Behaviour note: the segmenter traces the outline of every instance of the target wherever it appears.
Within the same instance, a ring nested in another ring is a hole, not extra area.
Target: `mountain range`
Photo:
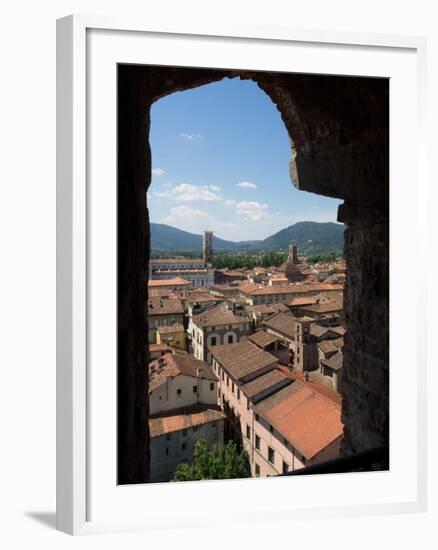
[[[286,250],[289,244],[296,244],[300,253],[309,254],[334,253],[342,253],[344,245],[343,237],[345,225],[331,222],[323,223],[306,221],[296,223],[262,240],[238,241],[240,242],[229,241],[213,236],[213,246],[215,251],[233,253],[246,251],[251,252],[266,250]],[[169,252],[195,252],[200,253],[202,249],[202,236],[175,228],[165,224],[151,223],[151,249],[153,253]]]

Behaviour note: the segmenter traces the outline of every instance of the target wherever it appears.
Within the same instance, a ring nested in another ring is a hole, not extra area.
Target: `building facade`
[[[167,345],[180,350],[186,350],[186,334],[184,326],[180,324],[173,324],[175,325],[161,326],[157,327],[156,332],[156,336],[157,344],[167,344]]]
[[[208,409],[196,410],[186,410],[181,413],[171,413],[159,418],[150,418],[149,427],[151,441],[150,446],[150,482],[165,482],[171,480],[179,463],[192,463],[193,450],[196,443],[199,439],[207,440],[208,445],[223,444],[225,415],[218,407]]]
[[[188,288],[201,288],[205,287],[208,288],[214,284],[214,271],[209,268],[190,268],[188,269],[169,269],[167,270],[163,269],[157,270],[152,273],[153,280],[164,281],[168,279],[182,278],[190,282]]]
[[[183,325],[184,321],[184,309],[181,300],[176,298],[169,299],[159,298],[150,298],[148,301],[148,311],[146,312],[148,323],[148,340],[151,345],[157,343],[156,334],[158,328],[164,326],[171,326],[176,324]]]
[[[222,303],[197,315],[190,317],[188,331],[191,342],[191,348],[194,355],[197,359],[206,360],[209,364],[211,360],[210,349],[217,345],[227,344],[232,344],[246,340],[252,332],[252,323],[248,317],[235,315],[226,303]]]
[[[207,405],[217,405],[217,377],[209,365],[196,359],[192,355],[185,353],[168,353],[149,364],[149,400],[150,414],[155,415],[174,410],[202,404]]]
[[[199,439],[204,439],[211,445],[223,442],[225,415],[217,405],[217,378],[209,365],[184,352],[175,352],[165,354],[149,364],[149,393],[150,413],[149,426],[151,441],[150,452],[151,464],[150,479],[154,482],[170,480],[179,464],[191,462],[194,446]]]
[[[320,283],[312,284],[291,284],[282,286],[278,285],[268,285],[249,283],[240,285],[239,291],[241,298],[249,305],[284,303],[285,304],[290,302],[297,297],[306,297],[318,295],[322,292],[329,295],[334,292],[337,295],[344,290],[342,285]]]
[[[249,341],[232,346],[219,346],[212,351],[213,361],[213,369],[218,378],[218,401],[228,418],[227,434],[237,441],[247,452],[252,476],[257,477],[273,476],[338,457],[343,433],[340,405],[321,395],[304,382],[299,381],[284,373],[278,366],[276,358],[271,354],[263,351]]]

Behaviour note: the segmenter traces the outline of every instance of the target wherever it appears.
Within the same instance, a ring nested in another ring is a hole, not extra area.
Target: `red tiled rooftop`
[[[246,383],[241,386],[243,392],[250,398],[255,398],[259,395],[271,389],[276,391],[282,386],[292,383],[292,380],[279,369],[274,369]]]
[[[277,341],[277,337],[272,334],[269,333],[264,331],[258,331],[251,335],[250,335],[248,339],[259,347],[263,348]]]
[[[151,259],[150,262],[152,264],[205,264],[205,261],[203,259],[181,258],[172,258],[168,259]]]
[[[285,388],[255,406],[255,410],[266,420],[302,454],[309,460],[343,435],[343,425],[341,419],[341,410],[335,403],[323,397],[317,392],[313,391],[306,385],[297,380],[292,385]]]
[[[295,339],[295,324],[296,318],[289,313],[285,313],[279,312],[266,319],[262,324],[269,329],[280,332],[287,337],[291,339]]]
[[[310,297],[298,297],[292,298],[292,299],[289,303],[290,306],[307,306],[315,304],[317,302],[317,298],[312,296],[308,296]]]
[[[157,328],[157,331],[161,334],[174,333],[181,332],[185,332],[184,326],[181,324],[174,323],[176,324],[162,326]]]
[[[326,313],[337,312],[342,311],[343,307],[343,303],[340,301],[333,301],[335,302],[324,303],[320,303],[303,307],[303,311],[307,311],[315,313]]]
[[[187,285],[191,286],[191,282],[187,280],[180,277],[176,277],[176,278],[167,279],[153,280],[149,280],[148,285],[149,288],[153,288],[169,286],[187,286]]]
[[[338,351],[328,358],[326,359],[321,360],[321,363],[336,371],[340,370],[343,366],[343,355],[342,351]]]
[[[278,362],[275,356],[262,350],[257,346],[248,340],[235,344],[210,346],[209,350],[212,355],[237,381],[245,378],[252,374],[257,372],[266,367],[272,366],[273,369]]]
[[[162,414],[158,417],[149,419],[149,429],[151,438],[158,437],[170,433],[217,421],[223,420],[227,417],[218,407],[208,406],[200,406],[182,411],[170,411],[166,414]]]
[[[319,393],[323,397],[330,400],[336,404],[336,406],[341,407],[342,405],[342,396],[336,391],[319,382],[312,380],[305,380],[304,373],[295,369],[290,370],[289,368],[283,365],[279,364],[277,368],[292,379],[297,380],[308,386],[311,390]]]
[[[237,324],[241,324],[249,321],[246,317],[240,316],[236,316],[228,307],[226,303],[220,303],[220,304],[197,315],[193,316],[193,323],[200,327],[228,325]]]
[[[164,343],[159,343],[161,344],[149,344],[148,348],[150,352],[167,351],[172,351],[172,349],[169,345]]]
[[[182,303],[180,299],[150,298],[148,301],[148,307],[147,314],[152,316],[153,315],[157,315],[184,314],[184,309]]]
[[[312,292],[333,291],[337,290],[338,291],[343,289],[343,285],[335,284],[326,284],[322,283],[316,284],[293,284],[282,286],[267,286],[259,284],[249,283],[250,284],[241,285],[240,288],[241,292],[250,295],[264,295],[287,294],[302,294]]]
[[[160,358],[149,363],[149,391],[152,391],[164,383],[169,378],[173,378],[182,374],[187,376],[196,377],[199,375],[200,378],[217,381],[217,378],[212,369],[208,364],[203,361],[196,359],[193,355],[176,353],[167,353]]]

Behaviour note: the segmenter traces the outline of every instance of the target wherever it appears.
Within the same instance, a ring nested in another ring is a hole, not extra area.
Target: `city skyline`
[[[153,104],[151,115],[152,183],[148,193],[148,203],[151,222],[166,224],[189,232],[200,233],[208,226],[221,238],[234,241],[243,240],[262,239],[299,221],[336,222],[337,207],[342,201],[297,190],[290,181],[289,164],[291,153],[290,140],[279,113],[266,94],[252,82],[235,79],[226,79],[222,81],[165,97]]]

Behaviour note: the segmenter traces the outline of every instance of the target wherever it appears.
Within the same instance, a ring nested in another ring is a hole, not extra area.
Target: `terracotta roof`
[[[250,295],[263,295],[286,294],[297,294],[297,295],[311,292],[338,291],[343,289],[343,285],[318,283],[320,284],[293,284],[282,286],[267,286],[259,284],[249,283],[250,284],[241,285],[240,288],[241,292]]]
[[[200,327],[225,325],[240,324],[248,322],[247,318],[241,316],[237,316],[229,309],[225,303],[222,303],[197,315],[193,316],[193,322]]]
[[[248,283],[250,284],[240,285],[240,291],[245,294],[252,295],[268,295],[285,294],[292,293],[293,286],[265,286],[260,284]]]
[[[335,273],[333,274],[328,276],[325,280],[326,283],[335,283],[338,281],[345,281],[346,277],[346,274],[344,273]]]
[[[272,334],[269,333],[264,331],[258,331],[251,335],[250,335],[248,339],[259,347],[263,348],[277,341],[277,337]]]
[[[266,367],[271,366],[271,364],[273,369],[277,363],[277,358],[273,355],[262,350],[250,341],[247,340],[236,344],[210,346],[209,350],[214,358],[237,380],[241,380],[258,371]]]
[[[199,407],[187,409],[183,411],[170,411],[166,414],[161,413],[159,417],[149,418],[149,425],[150,437],[153,438],[174,432],[213,422],[224,420],[226,416],[220,409],[212,406]]]
[[[174,323],[176,324],[157,327],[157,331],[161,334],[171,333],[184,332],[185,332],[184,326],[182,324]]]
[[[169,378],[173,378],[181,374],[192,377],[198,377],[198,369],[200,369],[199,378],[216,381],[217,378],[212,369],[208,364],[203,361],[196,359],[192,354],[167,353],[160,358],[149,363],[149,391],[153,391],[164,383]]]
[[[245,311],[252,313],[259,314],[272,314],[278,312],[288,312],[289,308],[284,304],[279,303],[275,304],[269,304],[249,305],[245,305]]]
[[[313,391],[315,391],[322,395],[325,398],[327,398],[334,402],[338,407],[342,407],[342,397],[337,391],[318,381],[311,378],[306,380],[304,373],[294,368],[290,369],[284,365],[279,364],[277,368],[283,372],[287,376],[294,380],[297,380],[308,387]],[[312,375],[314,371],[313,371],[309,374]]]
[[[173,258],[169,259],[151,259],[150,262],[152,264],[205,264],[205,261],[202,259],[180,258],[181,259],[176,258],[177,259]]]
[[[169,297],[173,297],[174,295],[174,291],[168,288],[156,288],[148,287],[148,298],[164,297],[168,298]]]
[[[314,305],[317,301],[317,298],[313,296],[310,296],[306,297],[295,297],[289,302],[289,306],[293,307],[298,306]]]
[[[280,390],[273,395],[263,400],[255,406],[255,411],[267,421],[303,455],[308,459],[312,458],[325,448],[343,435],[343,425],[341,421],[341,409],[332,401],[313,391],[300,381],[296,380],[289,386]]]
[[[287,313],[290,311],[286,304],[282,303],[273,303],[275,304],[270,304],[269,306],[273,312],[282,312]]]
[[[226,291],[238,293],[240,287],[235,285],[227,284],[215,284],[210,287],[210,290],[215,290],[221,292],[228,292]]]
[[[338,352],[343,346],[343,339],[342,337],[334,340],[326,340],[319,343],[318,344],[318,348],[325,354],[332,354]]]
[[[187,299],[190,304],[208,302],[218,302],[223,301],[223,299],[210,293],[208,289],[207,292],[203,291],[204,292],[198,291],[200,292],[193,292],[188,295]]]
[[[170,353],[180,355],[190,355],[187,351],[172,346],[166,343],[162,343],[160,344],[148,344],[145,348],[149,349],[150,354],[160,352],[159,356],[163,356],[166,353]],[[151,359],[151,361],[153,360],[155,359]]]
[[[241,277],[246,278],[246,274],[242,271],[236,270],[229,270],[225,269],[223,270],[219,270],[217,271],[221,271],[223,275],[237,277]]]
[[[260,376],[241,386],[242,391],[250,398],[253,399],[262,393],[272,389],[277,390],[281,387],[292,383],[292,380],[278,369],[274,369]]]
[[[164,343],[159,343],[161,344],[149,344],[148,348],[151,353],[161,351],[165,351],[170,352],[173,350],[172,349],[169,345]]]
[[[327,303],[320,303],[303,307],[303,311],[308,311],[318,313],[326,313],[337,312],[342,311],[343,305],[341,301],[334,301]]]
[[[177,299],[152,298],[148,300],[148,310],[147,314],[151,316],[155,315],[184,314],[184,309],[181,300]]]
[[[331,337],[336,338],[345,334],[345,328],[341,326],[326,326],[320,325],[316,323],[312,323],[310,329],[310,334],[316,338],[328,337],[327,338]]]
[[[177,278],[167,279],[153,280],[149,280],[148,285],[149,288],[153,288],[169,286],[185,286],[187,285],[192,286],[191,282],[187,280],[180,277],[175,277]]]
[[[346,331],[345,327],[341,326],[335,326],[330,328],[331,331],[336,333],[342,336],[344,335]]]
[[[343,366],[343,352],[338,350],[337,352],[327,359],[325,359],[321,360],[321,363],[329,367],[334,370],[340,370]]]
[[[289,338],[295,339],[295,324],[296,318],[289,313],[284,313],[280,312],[275,314],[267,319],[261,324],[268,328],[280,332]]]

